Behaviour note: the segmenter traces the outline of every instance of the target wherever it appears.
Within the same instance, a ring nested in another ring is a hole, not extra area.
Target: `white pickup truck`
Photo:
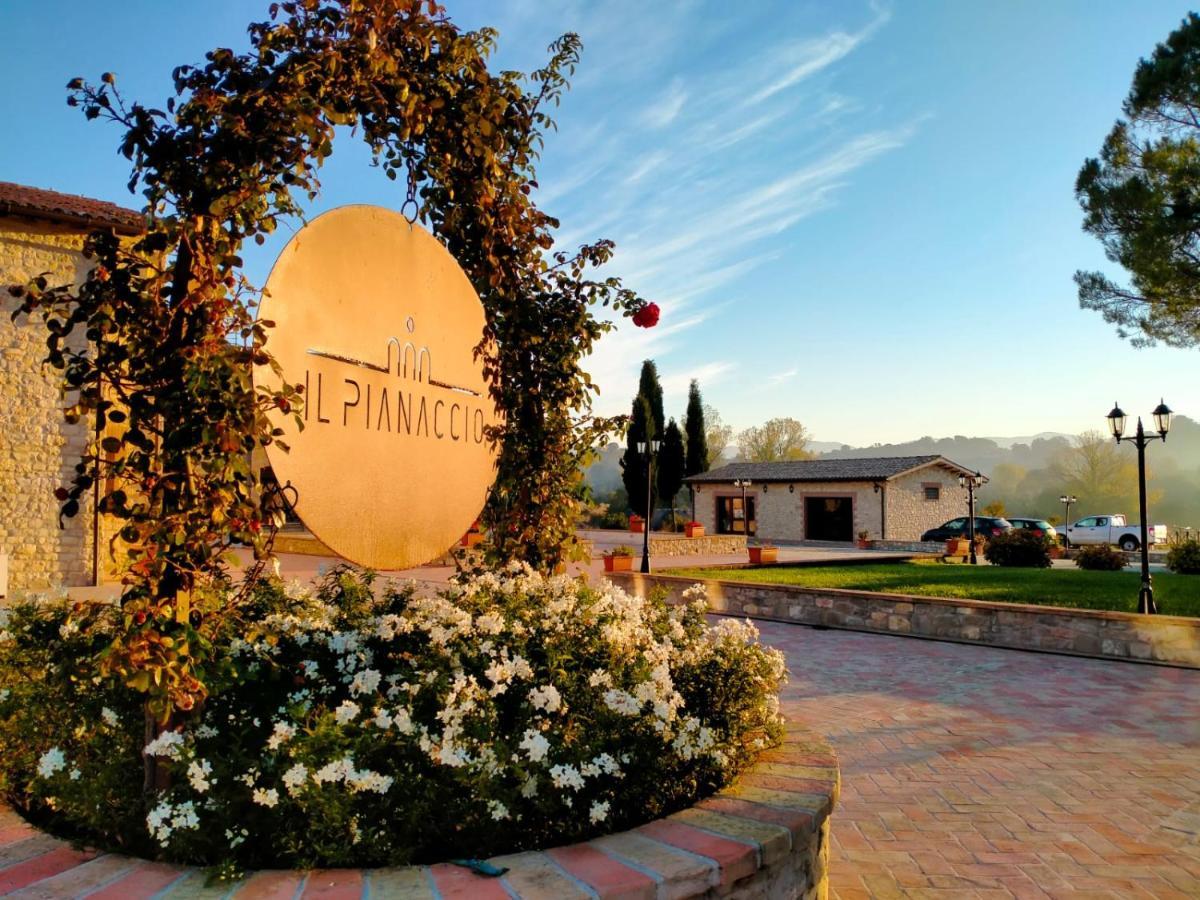
[[[1085,517],[1066,527],[1061,531],[1067,546],[1091,544],[1115,544],[1125,551],[1135,551],[1141,547],[1141,526],[1127,524],[1126,517],[1122,514]],[[1152,546],[1157,543],[1165,543],[1168,539],[1168,528],[1164,525],[1149,525],[1148,530],[1148,543]]]

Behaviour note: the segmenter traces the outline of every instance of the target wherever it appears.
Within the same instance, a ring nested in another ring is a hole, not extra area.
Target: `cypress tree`
[[[640,376],[638,394],[647,400],[654,425],[654,435],[661,439],[665,432],[665,423],[663,405],[663,394],[656,366],[653,360],[644,360]]]
[[[708,471],[709,467],[705,420],[701,395],[697,380],[693,379],[690,384],[685,421],[686,443],[686,456],[685,475],[690,476]]]
[[[653,440],[657,433],[654,429],[651,410],[646,398],[639,394],[633,401],[631,418],[626,441],[626,448],[621,461],[622,477],[628,498],[631,512],[640,516],[645,516],[647,509],[647,472],[645,455],[638,452],[638,443]]]
[[[666,427],[661,448],[656,462],[657,470],[657,492],[659,496],[670,503],[672,528],[675,521],[675,497],[682,485],[685,472],[685,448],[682,434],[673,417]]]

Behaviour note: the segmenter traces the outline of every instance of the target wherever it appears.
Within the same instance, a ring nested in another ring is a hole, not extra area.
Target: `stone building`
[[[959,486],[959,476],[976,473],[939,455],[926,456],[806,460],[763,463],[734,463],[684,480],[695,493],[696,518],[710,534],[744,534],[777,541],[853,541],[863,531],[873,540],[918,541],[924,531],[967,513],[967,490]]]
[[[55,487],[68,483],[92,433],[88,422],[69,425],[63,421],[59,373],[43,366],[47,332],[38,318],[13,321],[11,315],[17,304],[6,288],[45,273],[51,285],[82,283],[90,265],[81,252],[85,235],[97,229],[111,229],[124,236],[138,233],[142,224],[139,214],[110,203],[0,181],[0,401],[0,561],[6,556],[8,592],[100,583],[111,567],[104,549],[107,542],[93,540],[95,525],[91,500],[60,529]],[[6,591],[0,571],[0,596]]]

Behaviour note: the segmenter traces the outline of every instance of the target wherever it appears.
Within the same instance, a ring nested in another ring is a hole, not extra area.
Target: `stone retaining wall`
[[[900,541],[892,540],[872,540],[871,549],[877,550],[900,551],[941,555],[945,552],[945,542]]]
[[[711,610],[717,612],[853,630],[905,635],[1028,650],[1046,651],[1091,657],[1152,662],[1200,669],[1200,618],[1125,613],[833,589],[817,589],[715,580],[705,581]],[[667,588],[670,601],[676,601],[697,580],[675,576],[616,573],[609,577],[626,590],[643,595],[647,589],[657,586]]]
[[[543,900],[698,898],[702,897],[823,900],[828,896],[830,817],[840,789],[839,763],[827,743],[791,722],[783,746],[766,753],[733,786],[691,808],[634,829],[574,845],[492,858],[490,863],[509,869],[501,878],[484,877],[450,864],[367,870],[269,871],[250,873],[241,881],[211,894],[231,898],[294,897],[305,896],[437,898],[450,897]],[[90,895],[99,890],[110,896],[208,896],[205,871],[90,851],[77,851],[21,822],[12,811],[0,807],[0,885],[24,889],[23,896],[47,898]]]
[[[729,535],[707,535],[703,537],[690,538],[680,535],[651,534],[649,541],[649,549],[652,556],[712,555],[745,554],[747,544],[745,536]]]

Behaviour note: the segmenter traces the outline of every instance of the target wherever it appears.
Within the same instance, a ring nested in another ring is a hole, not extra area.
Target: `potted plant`
[[[685,524],[685,536],[689,538],[705,537],[705,530],[703,524],[697,521],[690,521]]]
[[[631,571],[633,554],[633,548],[626,545],[619,545],[603,555],[605,572],[624,571]]]
[[[629,528],[630,532],[639,534],[644,532],[644,528],[645,522],[644,518],[636,514],[631,514],[629,517]]]
[[[484,538],[479,522],[477,519],[470,527],[460,540],[460,545],[465,548],[470,548],[476,546],[482,542]]]
[[[970,543],[968,539],[961,537],[947,539],[945,543],[945,557],[961,557],[965,559],[969,554]]]
[[[775,545],[767,544],[748,547],[749,559],[751,564],[756,564],[775,563],[778,559],[778,549]]]
[[[870,549],[871,543],[868,530],[862,530],[857,533],[856,545],[858,549]]]

